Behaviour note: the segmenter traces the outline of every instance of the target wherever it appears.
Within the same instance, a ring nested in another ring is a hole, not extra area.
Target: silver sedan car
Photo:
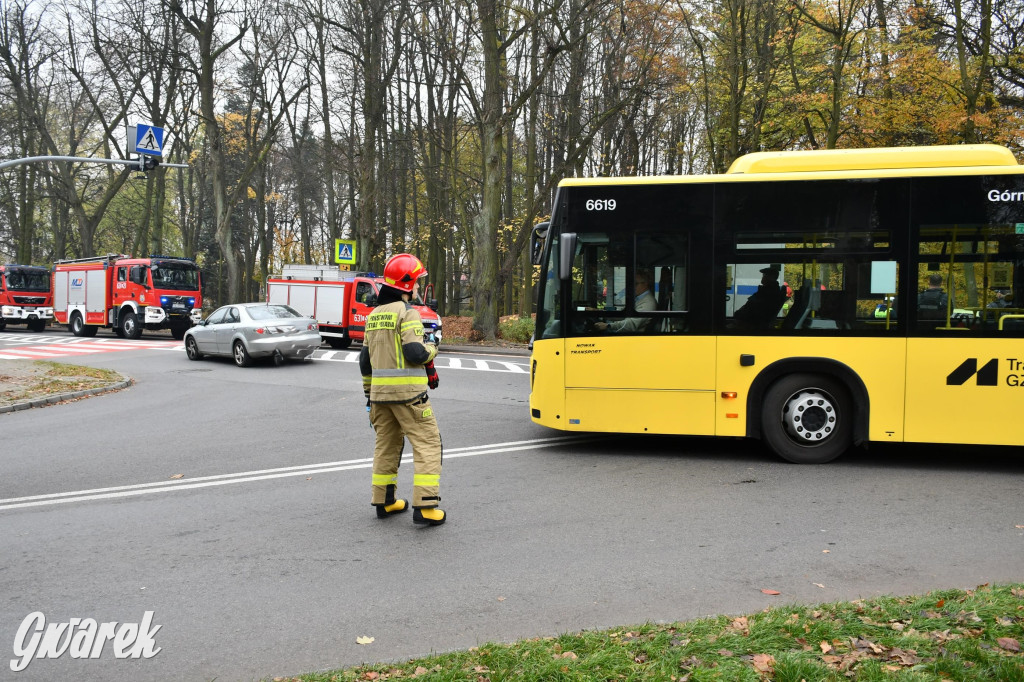
[[[207,355],[232,357],[237,365],[243,367],[251,365],[255,358],[272,357],[278,366],[288,358],[305,360],[320,346],[321,340],[317,322],[313,319],[305,317],[287,304],[243,303],[223,306],[214,311],[209,317],[187,331],[184,338],[185,349],[189,360],[198,360]]]

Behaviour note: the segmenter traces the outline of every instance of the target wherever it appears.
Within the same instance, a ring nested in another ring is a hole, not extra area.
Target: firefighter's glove
[[[426,374],[428,379],[428,385],[430,389],[437,389],[439,385],[439,378],[433,361],[431,361],[425,365]]]

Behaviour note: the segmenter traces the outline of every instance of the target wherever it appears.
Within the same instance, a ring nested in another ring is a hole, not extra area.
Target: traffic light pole
[[[140,159],[136,160],[95,158],[67,156],[44,156],[30,157],[8,161],[0,162],[0,170],[25,164],[52,161],[60,161],[82,163],[95,163],[111,165],[124,165],[133,166],[137,170],[142,171],[146,170],[141,154]],[[179,168],[189,168],[188,164],[167,163],[159,162],[160,166]]]

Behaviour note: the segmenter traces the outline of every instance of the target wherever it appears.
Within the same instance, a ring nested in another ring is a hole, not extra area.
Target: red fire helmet
[[[423,263],[417,258],[410,254],[403,253],[392,256],[385,265],[383,273],[385,284],[404,292],[411,292],[419,278],[427,276],[427,271]]]

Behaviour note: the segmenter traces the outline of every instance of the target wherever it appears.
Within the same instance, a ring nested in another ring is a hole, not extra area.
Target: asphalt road
[[[786,465],[747,441],[657,437],[571,437],[533,425],[529,420],[526,357],[445,354],[438,361],[442,387],[432,395],[446,448],[442,493],[451,521],[439,528],[415,527],[409,514],[378,521],[368,503],[373,434],[365,414],[357,367],[344,352],[278,368],[269,363],[242,370],[224,359],[190,363],[180,349],[165,347],[79,355],[73,362],[116,369],[137,379],[133,388],[64,405],[0,415],[0,548],[0,680],[251,680],[375,661],[390,661],[498,641],[602,627],[753,611],[772,604],[834,600],[1024,580],[1024,506],[1020,501],[1024,462],[1019,448],[873,447],[821,467]],[[158,653],[150,659],[116,660],[109,642],[98,659],[34,660],[24,672],[12,673],[16,631],[30,613],[42,612],[50,624],[75,618],[137,623],[151,610]],[[400,484],[408,494],[413,470],[410,462],[401,468]]]

